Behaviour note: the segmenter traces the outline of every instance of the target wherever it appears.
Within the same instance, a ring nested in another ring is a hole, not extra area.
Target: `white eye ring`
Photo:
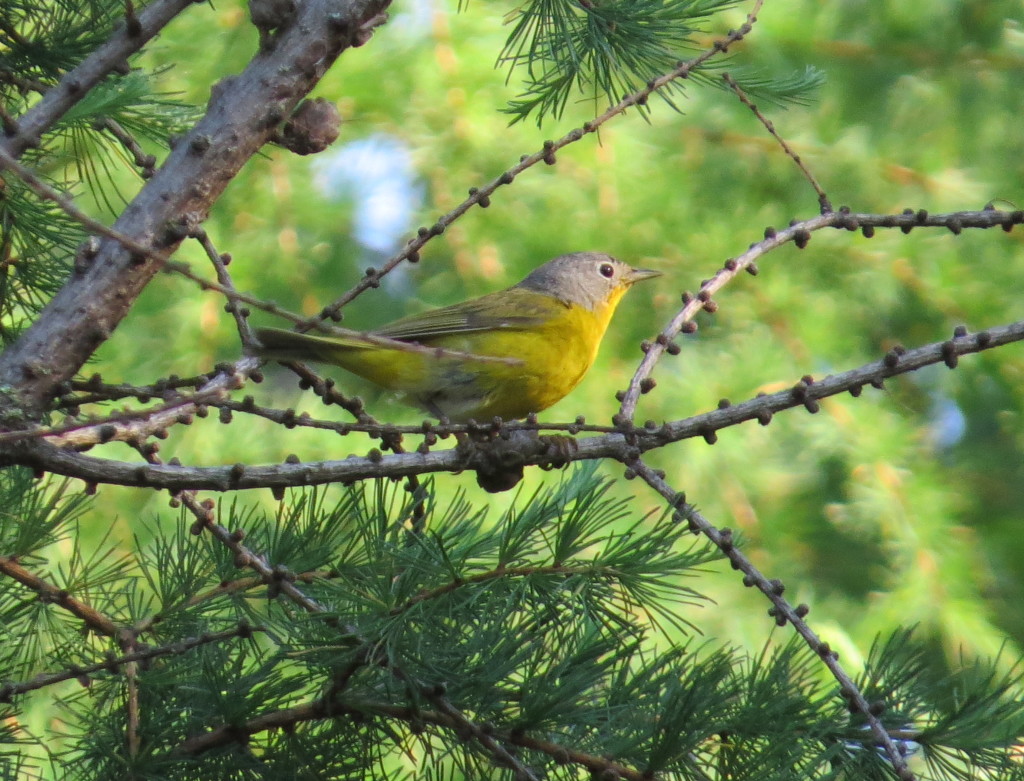
[[[614,266],[610,263],[601,263],[598,269],[599,273],[606,279],[610,279],[614,277],[615,273]]]

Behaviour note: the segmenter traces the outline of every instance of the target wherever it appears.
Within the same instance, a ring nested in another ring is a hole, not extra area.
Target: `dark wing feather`
[[[533,291],[511,288],[462,303],[429,311],[401,319],[375,330],[374,333],[394,339],[410,341],[426,341],[439,336],[499,329],[521,329],[543,324],[566,305],[557,299]]]

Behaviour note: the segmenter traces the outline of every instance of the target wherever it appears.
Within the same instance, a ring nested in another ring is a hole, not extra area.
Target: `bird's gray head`
[[[579,252],[560,256],[537,268],[515,287],[541,292],[557,298],[565,303],[581,306],[593,311],[598,305],[611,300],[615,304],[623,292],[636,282],[661,275],[658,271],[634,268],[606,254],[593,252]]]

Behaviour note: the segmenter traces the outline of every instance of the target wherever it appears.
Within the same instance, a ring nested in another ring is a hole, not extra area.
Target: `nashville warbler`
[[[608,255],[589,251],[560,256],[542,265],[513,287],[456,304],[403,318],[369,332],[375,335],[468,355],[458,356],[407,351],[336,336],[304,334],[273,328],[256,328],[260,357],[286,361],[316,361],[335,365],[399,394],[431,414],[455,422],[521,418],[547,408],[571,392],[592,365],[611,318],[622,296],[636,282],[661,275],[653,270],[635,268]],[[473,355],[512,359],[504,362],[473,360]]]

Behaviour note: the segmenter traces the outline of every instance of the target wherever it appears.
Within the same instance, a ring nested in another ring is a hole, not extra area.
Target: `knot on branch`
[[[275,143],[298,155],[307,155],[319,153],[328,148],[339,136],[342,119],[339,111],[334,103],[324,98],[317,98],[310,100],[304,100],[271,140]]]
[[[457,448],[467,469],[476,471],[478,486],[491,493],[497,493],[509,490],[517,485],[523,478],[525,465],[541,459],[544,468],[560,468],[567,464],[577,449],[576,440],[570,436],[558,435],[539,435],[535,432],[519,430],[510,432],[504,430],[497,436],[492,432],[470,434],[461,440]]]
[[[295,16],[296,6],[294,0],[249,0],[249,7],[250,17],[254,26],[258,29],[260,38],[260,51],[267,51],[273,48],[274,34],[287,26]]]

